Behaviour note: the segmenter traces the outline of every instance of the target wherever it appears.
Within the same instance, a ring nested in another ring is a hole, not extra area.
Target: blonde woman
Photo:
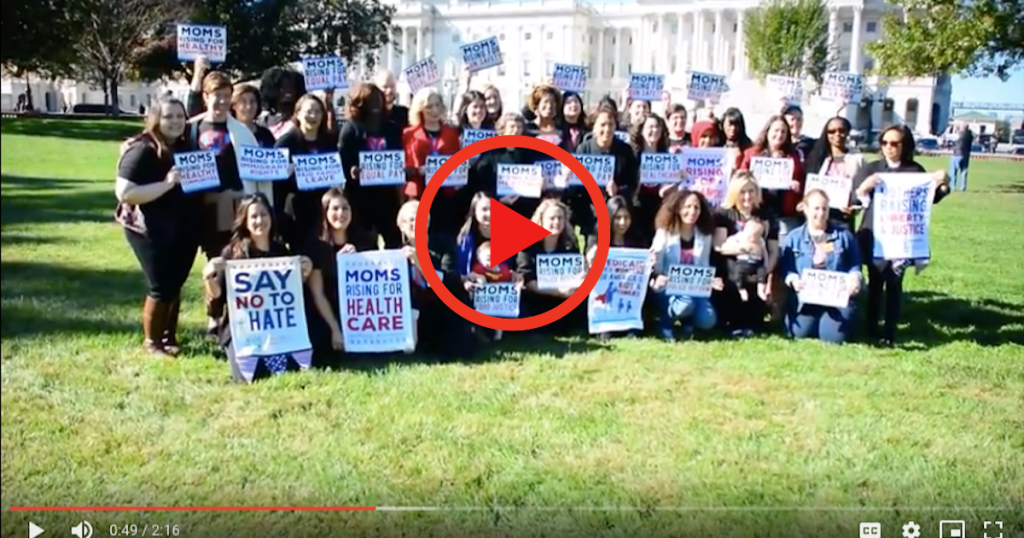
[[[532,316],[546,312],[558,306],[575,291],[575,287],[552,290],[543,290],[538,287],[537,278],[537,259],[538,255],[563,254],[581,254],[579,247],[570,225],[570,211],[565,204],[554,198],[547,198],[541,201],[533,215],[532,220],[550,232],[549,236],[519,253],[516,260],[516,272],[525,284],[521,303],[526,316]],[[586,303],[584,302],[569,314],[545,329],[549,328],[559,334],[568,334],[579,330],[584,327],[586,317]]]
[[[406,184],[404,194],[408,199],[419,199],[428,180],[426,163],[429,156],[452,155],[460,149],[460,133],[457,129],[444,123],[446,111],[442,97],[436,88],[428,87],[422,89],[414,96],[409,114],[410,126],[404,130],[402,143],[405,153],[406,165],[409,170],[409,180]],[[463,189],[447,187],[439,190],[431,208],[432,224],[438,229],[452,234],[456,233],[464,215],[467,200],[461,194]]]
[[[718,250],[726,266],[735,269],[737,278],[726,279],[723,290],[713,296],[720,324],[736,337],[749,336],[764,329],[764,319],[767,312],[766,302],[772,293],[767,280],[761,281],[761,275],[771,275],[778,262],[779,253],[778,230],[773,221],[767,218],[762,208],[761,191],[751,171],[739,170],[732,175],[722,206],[717,211],[715,217],[715,243],[720,246]],[[755,273],[756,279],[740,278],[748,269],[760,242],[756,239],[761,239],[766,243],[767,251],[763,256],[763,271]],[[749,223],[757,223],[763,232],[757,237],[750,237],[747,232],[753,227]]]

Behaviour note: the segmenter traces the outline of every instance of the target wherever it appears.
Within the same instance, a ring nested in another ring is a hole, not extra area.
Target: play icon
[[[29,522],[28,533],[28,538],[35,538],[45,532],[45,530],[32,522]]]
[[[491,197],[490,219],[491,223],[490,228],[491,234],[490,239],[491,265],[497,266],[530,246],[552,234],[547,229],[522,216]]]

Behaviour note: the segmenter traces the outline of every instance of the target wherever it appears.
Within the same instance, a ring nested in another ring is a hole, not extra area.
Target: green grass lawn
[[[180,524],[181,536],[392,536],[817,536],[857,536],[859,521],[880,521],[885,536],[897,536],[908,519],[921,524],[923,538],[937,535],[939,519],[967,519],[969,535],[981,536],[983,520],[1005,520],[1004,536],[1020,536],[1024,528],[1024,281],[1020,268],[1024,242],[1024,165],[976,160],[971,167],[971,192],[948,197],[933,213],[933,265],[920,276],[909,276],[901,347],[894,349],[788,341],[782,338],[667,344],[651,341],[561,341],[539,351],[507,344],[479,363],[358,365],[341,372],[308,371],[246,386],[231,384],[227,366],[199,334],[204,324],[197,274],[189,284],[183,313],[187,353],[180,359],[157,359],[140,352],[139,312],[144,292],[143,278],[120,230],[111,220],[117,141],[129,128],[113,123],[4,120],[2,124],[2,537],[22,535],[28,518],[59,535],[84,517],[105,537],[111,524]],[[450,510],[364,513],[287,512],[218,513],[7,513],[8,507],[49,505],[430,506]]]

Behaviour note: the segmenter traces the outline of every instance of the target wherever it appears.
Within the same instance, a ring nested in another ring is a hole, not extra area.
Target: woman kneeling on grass
[[[186,113],[183,102],[172,98],[162,98],[150,109],[142,135],[125,143],[119,163],[115,191],[119,203],[115,218],[124,227],[126,238],[140,264],[148,284],[142,317],[145,349],[153,354],[176,355],[180,350],[176,336],[180,303],[180,293],[195,260],[195,249],[192,205],[179,186],[179,175],[174,166],[173,154],[177,151],[188,151],[185,139]]]
[[[842,225],[829,221],[829,199],[823,190],[814,189],[808,192],[800,205],[806,219],[806,223],[793,229],[786,237],[782,250],[782,270],[785,285],[794,290],[797,294],[789,294],[787,298],[785,321],[787,333],[794,338],[816,338],[833,343],[843,343],[850,337],[855,309],[852,299],[861,289],[862,276],[860,270],[861,259],[857,242],[853,234]],[[804,303],[803,298],[798,296],[806,287],[806,270],[818,270],[846,274],[845,296],[850,297],[850,302],[843,307]]]
[[[203,273],[208,311],[215,315],[218,321],[217,333],[218,342],[228,358],[234,378],[238,381],[246,381],[239,365],[232,342],[231,325],[227,304],[226,281],[226,260],[286,257],[291,255],[290,250],[276,237],[276,228],[270,203],[262,193],[254,193],[242,198],[237,210],[230,242],[224,249],[221,256],[210,260],[204,268]],[[274,373],[299,369],[297,361],[290,355],[264,357],[257,362],[252,379],[260,379]],[[304,255],[301,260],[302,280],[306,281],[312,270],[312,262]]]

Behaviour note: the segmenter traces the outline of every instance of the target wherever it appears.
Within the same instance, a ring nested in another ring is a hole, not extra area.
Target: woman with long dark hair
[[[489,120],[486,105],[486,99],[483,93],[473,90],[463,93],[457,112],[458,124],[461,132],[467,129],[484,130],[494,130],[494,121]]]
[[[260,119],[261,124],[271,130],[276,137],[280,137],[283,132],[293,127],[289,121],[294,115],[296,105],[300,97],[306,94],[303,74],[290,68],[273,67],[264,71],[259,86],[262,99],[262,113]],[[333,118],[333,109],[329,115]]]
[[[588,130],[588,121],[581,96],[577,93],[573,92],[565,92],[562,97],[562,107],[564,123],[566,128],[566,150],[573,153],[582,140],[583,136]]]
[[[182,288],[194,263],[196,248],[194,220],[196,213],[195,201],[185,196],[180,187],[180,177],[174,166],[174,153],[189,150],[185,139],[186,109],[182,101],[164,96],[151,106],[141,135],[129,141],[119,160],[115,192],[119,204],[115,218],[124,228],[125,237],[140,265],[148,285],[142,316],[145,350],[160,355],[175,355],[181,350],[176,337]]]
[[[720,120],[725,140],[725,147],[736,147],[741,153],[753,146],[753,141],[748,137],[744,116],[738,108],[732,107],[727,109],[722,115]]]
[[[664,121],[658,115],[650,114],[640,123],[630,127],[630,144],[636,156],[636,161],[642,172],[642,160],[645,153],[655,154],[668,152],[668,128]],[[662,185],[652,184],[648,185],[639,185],[636,199],[637,205],[635,213],[637,220],[635,227],[640,234],[647,240],[652,239],[654,234],[654,220],[660,206]]]
[[[854,221],[854,213],[853,206],[857,203],[853,199],[852,178],[856,178],[865,163],[863,155],[859,154],[850,154],[848,146],[848,139],[852,125],[849,121],[839,115],[828,120],[823,127],[821,136],[813,146],[806,160],[806,169],[809,174],[817,174],[825,176],[839,176],[851,179],[851,190],[843,202],[844,208],[830,208],[830,221],[837,225],[842,225],[849,229],[853,227]]]

